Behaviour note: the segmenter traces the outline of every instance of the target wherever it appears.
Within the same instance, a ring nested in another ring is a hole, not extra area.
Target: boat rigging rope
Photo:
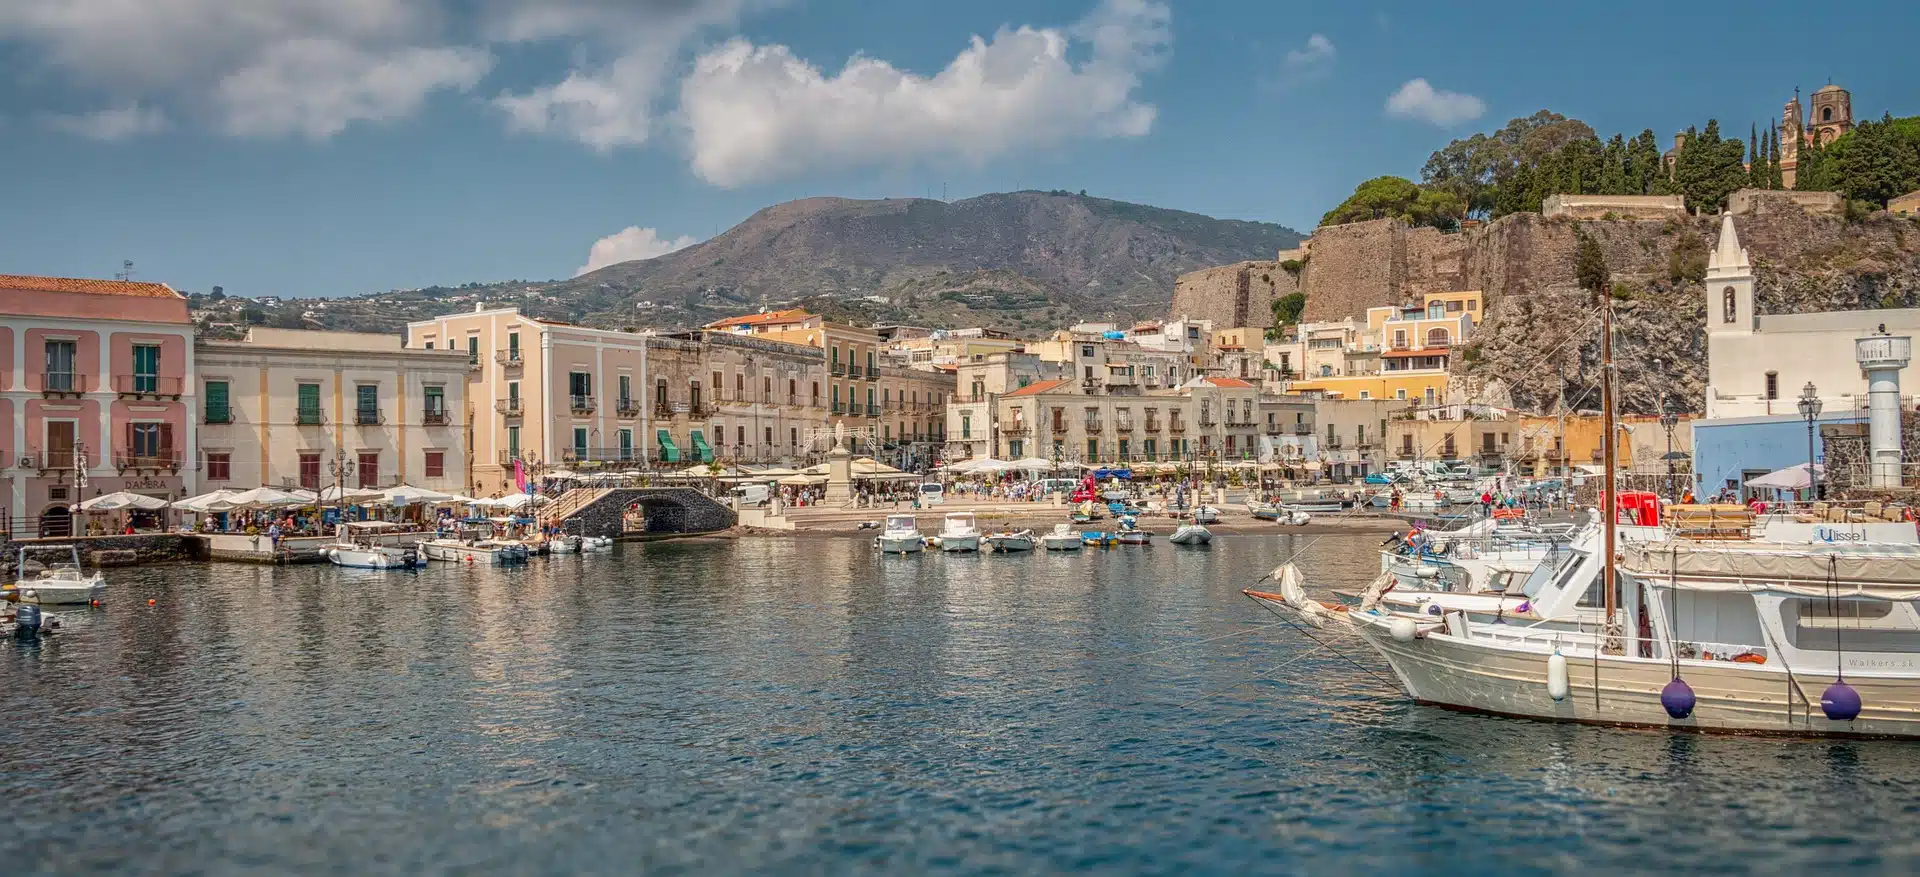
[[[1241,686],[1266,679],[1296,662],[1328,648],[1325,644],[1295,654],[1288,659],[1250,678],[1216,688],[1190,700],[1177,705],[1177,709],[1184,709],[1209,698]]]
[[[1320,646],[1328,649],[1348,662],[1389,687],[1398,687],[1393,681],[1382,676],[1376,671],[1356,661],[1350,656],[1315,636],[1308,630],[1276,610],[1265,601],[1246,595],[1250,599],[1267,611],[1274,615],[1303,636]]]

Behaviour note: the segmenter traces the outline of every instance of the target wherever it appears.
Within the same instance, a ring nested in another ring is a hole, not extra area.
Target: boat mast
[[[1604,546],[1603,565],[1604,623],[1606,644],[1611,645],[1610,637],[1616,614],[1615,551],[1617,508],[1615,489],[1615,435],[1616,425],[1613,395],[1613,362],[1611,326],[1611,293],[1609,284],[1601,289],[1602,333],[1601,351],[1602,365],[1601,374],[1603,433],[1602,437],[1603,467],[1603,490],[1602,501]]]

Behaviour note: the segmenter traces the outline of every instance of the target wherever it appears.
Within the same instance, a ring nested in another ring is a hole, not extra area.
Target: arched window
[[[1832,120],[1833,115],[1833,111],[1831,107],[1822,108],[1822,115],[1821,120],[1824,122]]]
[[[1775,371],[1769,371],[1765,373],[1765,398],[1768,400],[1776,400],[1779,398],[1778,393],[1778,373]]]
[[[1427,333],[1426,344],[1429,347],[1442,347],[1449,345],[1449,334],[1445,328],[1433,328]]]
[[[1723,322],[1730,324],[1735,322],[1737,309],[1735,288],[1728,286],[1723,293],[1723,309],[1724,313]]]
[[[1322,364],[1320,367],[1320,375],[1323,377],[1328,377],[1332,376],[1332,369],[1330,365]]]

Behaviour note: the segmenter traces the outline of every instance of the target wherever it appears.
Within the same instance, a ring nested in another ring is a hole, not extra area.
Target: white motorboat
[[[1218,523],[1219,518],[1219,509],[1210,505],[1203,504],[1194,508],[1192,516],[1194,524],[1202,524]]]
[[[559,534],[548,539],[548,553],[553,554],[572,554],[581,552],[583,542],[582,537],[564,534]]]
[[[1169,538],[1170,543],[1181,545],[1205,545],[1209,543],[1212,537],[1211,532],[1203,525],[1196,523],[1185,523],[1176,528]]]
[[[1136,518],[1130,514],[1121,518],[1119,522],[1120,526],[1116,533],[1117,541],[1123,545],[1145,545],[1150,544],[1153,533],[1138,527]]]
[[[991,534],[985,537],[986,541],[996,552],[1021,552],[1032,551],[1035,547],[1037,539],[1031,530],[1023,530],[1015,532],[1006,532]]]
[[[613,538],[605,536],[581,536],[579,549],[582,553],[611,552],[614,542]]]
[[[17,570],[25,571],[30,551],[57,551],[64,549],[69,553],[69,563],[49,566],[37,577],[29,578],[23,573],[11,587],[16,591],[19,603],[50,605],[90,604],[104,596],[106,585],[103,575],[97,570],[90,576],[83,576],[80,567],[80,558],[75,544],[28,547],[24,546],[19,549]]]
[[[519,542],[492,540],[465,540],[450,538],[423,541],[417,545],[420,553],[426,560],[461,563],[474,563],[505,564],[523,562],[528,558],[528,547]]]
[[[372,534],[397,526],[380,522],[350,522],[340,525],[335,542],[320,545],[319,553],[334,565],[352,568],[385,570],[394,569],[415,569],[424,563],[418,550],[413,546],[378,544],[371,539]]]
[[[900,554],[917,553],[921,552],[925,546],[925,539],[917,527],[916,517],[909,515],[891,515],[886,518],[883,531],[875,540],[875,546],[884,553]]]
[[[945,516],[942,530],[938,537],[940,549],[945,552],[970,552],[979,550],[982,538],[975,516],[972,512],[953,512]]]
[[[1053,530],[1041,538],[1041,543],[1046,550],[1053,551],[1077,551],[1082,547],[1081,534],[1072,530],[1070,524],[1056,524]]]

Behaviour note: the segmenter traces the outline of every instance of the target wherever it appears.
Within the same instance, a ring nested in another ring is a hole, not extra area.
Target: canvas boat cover
[[[1884,544],[1771,545],[1763,543],[1730,544],[1674,540],[1657,543],[1630,543],[1623,548],[1622,570],[1655,586],[1665,585],[1670,578],[1678,589],[1701,591],[1737,591],[1787,593],[1803,596],[1863,596],[1894,601],[1920,600],[1920,545]]]

